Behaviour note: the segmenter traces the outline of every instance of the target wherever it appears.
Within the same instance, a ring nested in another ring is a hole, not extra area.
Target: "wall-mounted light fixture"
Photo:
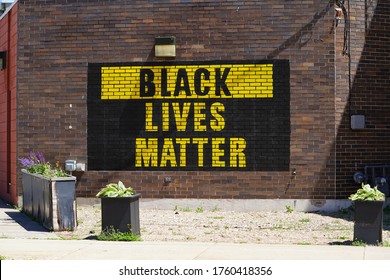
[[[0,70],[2,70],[6,68],[6,51],[1,51],[0,54]]]
[[[84,172],[85,170],[85,163],[77,163],[76,160],[66,160],[65,163],[65,171],[67,171],[71,173],[74,171],[79,171]]]
[[[175,46],[176,41],[175,37],[171,36],[172,37],[156,37],[155,40],[155,57],[163,57],[172,58],[176,57],[176,44]]]

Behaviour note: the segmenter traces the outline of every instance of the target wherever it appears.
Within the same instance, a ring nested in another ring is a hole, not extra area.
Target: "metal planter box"
[[[384,201],[363,201],[355,200],[355,212],[354,235],[354,241],[361,241],[368,244],[377,244],[382,242],[383,218],[383,213]]]
[[[140,235],[139,208],[139,199],[142,194],[135,194],[129,197],[101,197],[101,203],[102,225],[102,231],[105,231],[113,229],[120,232],[130,232],[136,235]]]
[[[50,178],[37,174],[32,174],[23,169],[22,172],[23,194],[23,211],[27,214],[31,216],[49,230],[58,231],[68,230],[73,231],[77,225],[76,200],[75,190],[76,180],[75,176]]]

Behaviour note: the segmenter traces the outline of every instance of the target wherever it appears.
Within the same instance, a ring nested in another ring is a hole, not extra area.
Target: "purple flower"
[[[44,157],[42,153],[40,152],[38,152],[37,155],[37,157],[40,163],[45,164],[46,162]]]
[[[39,160],[36,155],[35,152],[31,151],[30,152],[29,157],[34,163],[38,164],[39,162]]]
[[[43,175],[47,177],[64,177],[68,175],[58,166],[54,167],[51,166],[49,162],[46,162],[45,158],[41,152],[37,152],[31,151],[28,156],[28,157],[18,159],[21,165],[30,173],[35,174],[39,174]]]
[[[19,158],[19,162],[20,162],[22,166],[27,167],[29,167],[35,164],[34,163],[30,158]]]
[[[44,158],[42,153],[41,152],[37,152],[31,151],[29,154],[29,156],[24,158],[19,158],[19,162],[20,162],[22,166],[27,167],[34,166],[32,165],[39,164],[44,164],[46,163],[45,158]]]

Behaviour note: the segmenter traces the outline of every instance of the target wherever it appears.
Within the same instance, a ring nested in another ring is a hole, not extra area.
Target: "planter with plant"
[[[135,194],[134,190],[130,187],[126,187],[120,180],[118,183],[111,183],[97,193],[97,197],[101,198],[102,227],[102,231],[105,232],[113,231],[125,233],[130,233],[136,235],[140,235],[139,208],[139,199],[142,194]]]
[[[363,242],[367,244],[377,244],[382,242],[383,218],[383,209],[385,201],[385,195],[376,188],[378,187],[371,188],[370,184],[366,184],[362,183],[362,188],[358,189],[355,194],[350,195],[349,199],[354,202],[355,213],[354,224],[354,241],[359,241]]]
[[[31,216],[49,230],[59,231],[68,230],[74,230],[77,225],[75,185],[76,185],[76,177],[71,176],[64,172],[58,165],[54,166],[47,162],[41,152],[30,152],[29,156],[18,160],[23,167],[22,172],[23,198],[23,211],[27,214]]]

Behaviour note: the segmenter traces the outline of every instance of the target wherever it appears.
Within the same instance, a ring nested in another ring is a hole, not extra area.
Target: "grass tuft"
[[[130,232],[119,232],[112,228],[106,230],[101,232],[98,236],[97,239],[101,241],[141,241],[141,237],[142,236],[133,234]]]

